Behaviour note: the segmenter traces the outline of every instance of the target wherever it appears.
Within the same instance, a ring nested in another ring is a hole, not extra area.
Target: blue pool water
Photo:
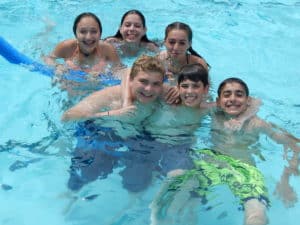
[[[166,25],[175,21],[187,22],[194,31],[193,48],[206,58],[211,66],[212,90],[214,97],[216,87],[220,81],[229,76],[239,76],[247,82],[253,95],[261,99],[264,103],[259,112],[260,116],[283,127],[300,138],[300,99],[299,95],[300,71],[300,1],[293,0],[263,1],[246,0],[242,1],[229,0],[219,1],[215,0],[167,1],[154,0],[150,2],[98,0],[35,0],[19,2],[11,0],[2,0],[0,4],[1,36],[23,53],[41,63],[41,56],[48,53],[59,41],[73,37],[72,26],[75,16],[84,11],[95,12],[100,18],[103,25],[103,37],[114,34],[118,27],[121,15],[127,10],[135,8],[140,10],[146,15],[149,38],[162,40]],[[69,129],[59,121],[67,98],[67,94],[51,84],[51,80],[37,72],[30,72],[27,68],[11,64],[0,56],[0,106],[1,110],[0,123],[0,225],[68,225],[149,224],[149,203],[158,190],[162,180],[158,178],[142,195],[136,196],[123,189],[117,168],[107,179],[98,180],[85,186],[79,193],[69,193],[67,186],[68,172],[70,164],[71,153],[76,141]],[[300,208],[299,202],[287,209],[273,193],[285,164],[282,158],[283,148],[269,139],[261,137],[262,151],[266,161],[259,161],[258,166],[266,178],[272,205],[268,212],[271,225],[296,225]],[[199,219],[199,225],[242,225],[243,212],[238,209],[238,202],[226,187],[217,187],[210,201],[211,211],[205,206],[198,205],[196,209]],[[291,177],[291,184],[298,196],[300,195],[300,177]],[[200,130],[198,144],[200,148],[206,145],[207,134]],[[19,169],[10,169],[18,161],[24,162]]]

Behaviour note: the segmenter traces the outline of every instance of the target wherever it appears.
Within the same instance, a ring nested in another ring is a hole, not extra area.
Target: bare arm
[[[289,161],[289,165],[284,167],[283,173],[282,173],[280,181],[278,182],[276,186],[276,191],[275,189],[274,194],[278,196],[283,202],[287,207],[292,207],[298,200],[297,194],[296,193],[294,189],[289,182],[292,175],[299,175],[298,166],[299,168],[299,155],[298,153],[294,153],[292,157]]]
[[[113,110],[107,110],[106,108],[112,108],[112,102],[119,102],[121,107],[121,89],[120,85],[117,86],[109,87],[99,91],[93,93],[65,112],[62,117],[62,121],[70,121],[83,120],[97,118],[104,116],[108,116],[117,113]]]
[[[272,123],[268,122],[265,121],[257,117],[253,121],[255,122],[251,122],[251,126],[255,127],[261,132],[266,134],[267,135],[273,140],[278,143],[283,145],[287,148],[291,148],[294,152],[299,153],[300,151],[299,142],[300,144],[300,139],[294,136],[284,129]]]
[[[122,80],[121,85],[122,90],[123,102],[122,106],[125,107],[129,106],[133,104],[133,100],[130,89],[130,72],[131,70],[127,68],[127,69],[122,70],[121,79]]]

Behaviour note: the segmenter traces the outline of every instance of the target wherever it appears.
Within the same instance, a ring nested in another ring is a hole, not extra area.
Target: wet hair
[[[146,26],[146,21],[144,16],[139,10],[133,9],[134,10],[130,10],[125,13],[124,14],[121,19],[121,23],[120,25],[121,27],[124,22],[124,21],[127,16],[127,15],[134,14],[139,16],[142,22],[143,27],[145,28]],[[111,38],[117,38],[123,40],[122,34],[121,33],[119,28],[115,35],[106,38],[104,39]],[[149,40],[146,34],[144,34],[141,39],[142,42],[151,43],[158,45],[154,42]]]
[[[228,78],[221,82],[218,88],[217,93],[218,93],[218,97],[222,96],[221,95],[222,90],[226,84],[231,83],[237,83],[241,85],[244,89],[247,97],[248,95],[249,97],[249,89],[247,85],[244,81],[239,78],[233,77],[229,78]]]
[[[102,32],[102,25],[99,18],[94,14],[90,12],[86,12],[79,14],[75,19],[73,25],[73,32],[76,37],[76,32],[77,26],[81,19],[85,17],[92,17],[97,23],[99,27],[100,35]]]
[[[188,39],[188,40],[191,44],[192,42],[193,35],[192,30],[189,25],[186,24],[181,22],[173,22],[166,27],[165,32],[165,36],[164,40],[166,40],[170,31],[173,30],[183,30],[187,33]],[[190,46],[187,50],[192,55],[194,55],[202,59],[204,59],[201,55],[194,50],[191,45]],[[210,66],[207,62],[208,67],[210,67]]]
[[[155,56],[142,55],[134,62],[130,73],[130,77],[131,81],[135,77],[137,76],[138,72],[142,71],[147,72],[157,72],[161,74],[162,76],[162,80],[163,80],[165,73],[165,68],[162,62]]]
[[[194,82],[198,82],[201,81],[205,87],[206,86],[209,84],[209,78],[207,69],[202,65],[198,63],[194,63],[192,64],[188,64],[183,66],[180,71],[178,75],[178,85],[182,83],[185,80],[190,80]]]

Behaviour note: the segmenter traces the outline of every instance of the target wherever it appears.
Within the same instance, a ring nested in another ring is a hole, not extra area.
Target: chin
[[[153,102],[155,100],[153,98],[149,98],[141,97],[143,98],[138,98],[138,101],[144,104],[146,104],[150,102]]]
[[[126,39],[126,42],[131,43],[138,43],[138,40],[134,39],[135,40],[130,39]]]

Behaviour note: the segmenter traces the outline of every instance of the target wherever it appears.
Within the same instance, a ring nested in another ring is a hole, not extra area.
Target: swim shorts
[[[239,160],[223,154],[215,152],[214,150],[207,149],[195,150],[194,161],[194,169],[188,170],[185,174],[175,177],[169,186],[168,190],[176,190],[184,185],[189,179],[196,179],[198,182],[198,186],[194,190],[196,194],[204,199],[209,192],[209,188],[218,185],[226,184],[229,187],[235,196],[239,198],[241,204],[250,199],[255,198],[260,200],[269,204],[267,188],[264,183],[264,178],[260,171],[254,166],[243,162]]]

